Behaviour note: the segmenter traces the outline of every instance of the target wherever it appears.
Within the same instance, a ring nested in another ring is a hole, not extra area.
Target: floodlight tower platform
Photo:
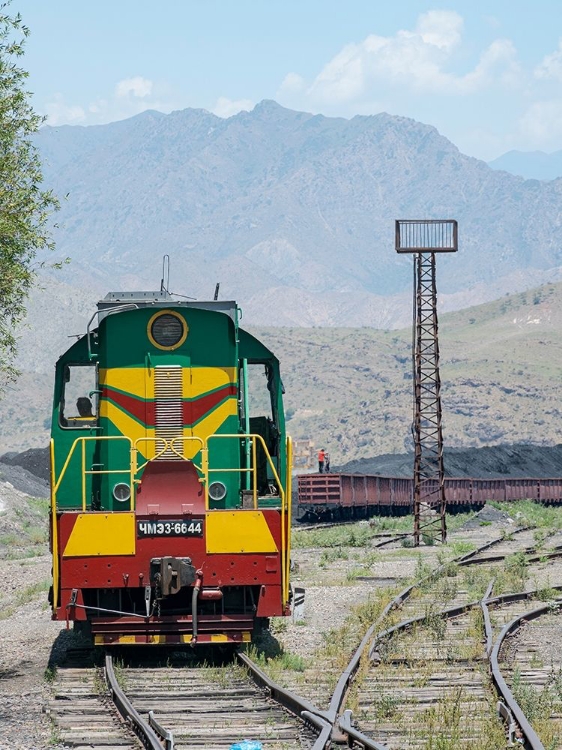
[[[414,383],[414,409],[413,432],[415,448],[414,473],[414,545],[419,546],[420,538],[430,543],[437,541],[446,542],[447,533],[444,476],[441,395],[441,384],[439,370],[439,354],[435,257],[436,253],[458,251],[458,225],[456,220],[396,220],[395,233],[395,252],[414,254],[414,290],[415,294],[414,327],[415,345],[413,355]]]

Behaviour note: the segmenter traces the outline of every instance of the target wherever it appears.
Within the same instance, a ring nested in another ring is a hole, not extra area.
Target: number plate
[[[137,520],[137,538],[166,536],[167,537],[203,537],[204,519],[189,519],[183,520],[175,519],[173,520],[161,520],[155,521]]]

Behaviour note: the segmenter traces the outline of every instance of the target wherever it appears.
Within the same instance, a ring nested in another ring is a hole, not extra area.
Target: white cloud
[[[51,101],[46,103],[42,108],[47,117],[47,121],[49,125],[73,124],[103,124],[124,119],[138,114],[149,109],[168,112],[181,107],[181,103],[172,98],[166,84],[161,82],[158,92],[154,82],[140,76],[122,80],[117,83],[109,97],[101,97],[86,104],[67,104],[61,94],[56,94]]]
[[[535,68],[534,73],[535,77],[539,79],[553,79],[558,81],[562,81],[562,37],[559,41],[558,49],[554,52],[545,56],[539,65]]]
[[[451,50],[461,42],[461,33],[464,21],[460,15],[452,11],[442,11],[432,10],[421,15],[418,20],[415,33],[411,35],[407,32],[399,32],[399,35],[414,36],[419,35],[425,44],[447,51]]]
[[[519,129],[525,141],[532,144],[534,148],[559,149],[562,138],[562,99],[554,99],[552,100],[538,101],[531,104],[519,122]]]
[[[53,100],[45,105],[45,113],[49,124],[55,126],[63,124],[80,124],[86,120],[86,114],[83,108],[78,105],[67,105],[62,94],[58,93],[54,95]]]
[[[223,118],[228,118],[242,111],[251,111],[255,105],[250,99],[231,100],[225,97],[219,97],[211,110],[216,116]]]
[[[392,100],[409,92],[421,94],[463,95],[477,92],[497,83],[502,85],[511,84],[520,73],[515,48],[509,40],[499,39],[483,50],[477,63],[471,71],[461,74],[450,71],[457,62],[457,52],[462,44],[463,19],[456,11],[432,10],[420,15],[413,30],[401,30],[388,37],[372,34],[359,43],[347,45],[325,65],[316,78],[305,89],[308,105],[337,105],[348,101],[358,108],[365,99],[380,98],[380,91],[386,91]],[[284,80],[278,92],[279,98],[296,99],[303,88],[302,78],[292,72]]]
[[[130,78],[125,79],[117,83],[115,89],[115,93],[116,97],[121,98],[131,95],[135,97],[142,98],[149,96],[152,92],[153,82],[140,76]]]
[[[279,92],[286,92],[290,93],[303,91],[306,87],[306,83],[303,77],[295,73],[291,72],[286,75],[279,88]]]

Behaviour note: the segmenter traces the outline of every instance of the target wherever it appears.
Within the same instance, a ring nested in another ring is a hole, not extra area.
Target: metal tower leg
[[[441,419],[442,415],[440,390],[438,328],[435,271],[435,253],[418,252],[414,258],[416,282],[414,403],[414,437],[415,449],[414,472],[414,543],[418,547],[421,539],[431,543],[439,540],[444,543],[447,535],[446,520],[446,501],[444,487],[443,443]]]

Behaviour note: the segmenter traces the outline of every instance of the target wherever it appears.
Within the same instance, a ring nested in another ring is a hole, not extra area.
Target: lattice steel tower
[[[432,543],[436,540],[446,542],[446,501],[444,487],[443,442],[441,419],[442,413],[441,406],[436,282],[435,277],[435,254],[439,252],[456,252],[458,248],[458,228],[456,220],[396,220],[395,246],[397,253],[414,253],[414,291],[415,295],[413,332],[414,406],[413,431],[415,449],[414,470],[414,544],[419,547],[420,537]]]

